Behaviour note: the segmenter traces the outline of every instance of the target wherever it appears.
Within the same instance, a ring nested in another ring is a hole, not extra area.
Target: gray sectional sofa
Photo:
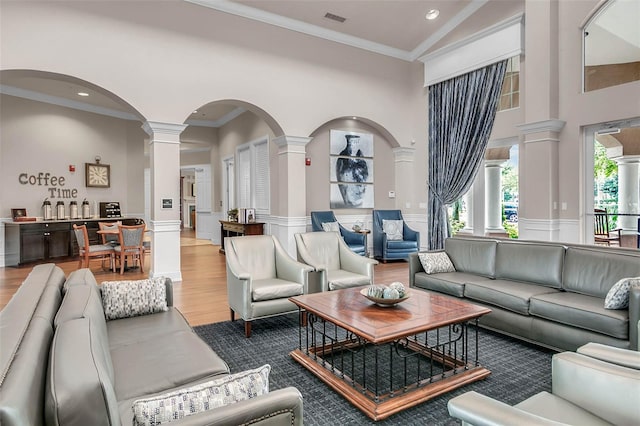
[[[640,251],[591,246],[569,246],[557,243],[505,240],[469,237],[456,237],[445,240],[445,251],[455,267],[455,272],[426,274],[417,252],[410,255],[410,287],[442,293],[492,308],[492,312],[479,320],[481,326],[557,350],[574,350],[590,341],[623,348],[638,348],[638,322],[640,318],[640,289],[631,289],[629,309],[609,310],[604,308],[604,300],[610,288],[620,279],[640,276]]]
[[[52,264],[36,266],[5,308],[0,313],[0,422],[3,426],[26,425],[130,425],[134,423],[132,404],[137,399],[146,398],[228,376],[229,367],[191,328],[180,312],[172,304],[172,282],[165,280],[168,310],[151,314],[106,321],[99,287],[89,269],[76,270],[66,279],[61,269]],[[241,424],[302,425],[302,397],[296,388],[286,388],[189,416],[170,423],[182,425],[234,425]]]

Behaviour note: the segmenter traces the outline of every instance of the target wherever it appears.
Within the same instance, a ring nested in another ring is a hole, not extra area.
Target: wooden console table
[[[220,220],[221,228],[221,246],[219,250],[220,253],[225,254],[224,245],[224,241],[225,237],[241,236],[246,235],[263,235],[263,227],[264,223],[255,222],[253,223],[243,223],[227,221]]]

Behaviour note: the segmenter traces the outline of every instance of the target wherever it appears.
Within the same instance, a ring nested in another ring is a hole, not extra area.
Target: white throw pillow
[[[338,222],[324,222],[323,224],[322,222],[322,227],[323,231],[328,232],[340,232],[340,228]]]
[[[403,240],[403,220],[389,220],[383,219],[383,230],[387,236],[387,240]]]
[[[640,277],[636,277],[634,278],[624,278],[620,280],[612,286],[605,298],[605,303],[604,305],[605,309],[623,309],[628,308],[629,302],[629,295],[631,287],[640,287]]]
[[[451,261],[446,252],[443,251],[439,252],[423,252],[418,254],[419,258],[424,269],[427,274],[431,274],[447,272],[455,272],[455,268]]]
[[[267,364],[259,368],[225,376],[219,379],[153,397],[136,400],[133,404],[134,424],[140,426],[153,426],[171,422],[203,411],[217,408],[240,401],[260,396],[269,393],[269,383],[268,378],[271,367]]]
[[[166,290],[165,277],[155,277],[155,278],[131,281],[106,281],[101,284],[101,288],[102,302],[106,319],[109,320],[132,317],[160,312],[168,310],[166,299]]]

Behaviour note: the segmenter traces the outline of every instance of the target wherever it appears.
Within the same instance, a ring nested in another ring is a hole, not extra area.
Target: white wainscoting
[[[519,239],[524,240],[530,240],[549,241],[573,243],[582,243],[580,235],[580,224],[579,220],[563,219],[528,219],[520,217],[518,223],[519,235]]]
[[[258,221],[265,222],[264,230],[264,234],[268,234],[276,236],[283,247],[294,259],[297,259],[296,245],[294,235],[297,233],[303,233],[307,231],[307,217],[287,217],[271,216],[265,217],[258,215]]]
[[[175,282],[182,282],[180,254],[180,220],[168,220],[166,221],[151,221],[149,228],[152,234],[151,265],[148,266],[150,277],[164,276],[169,277]],[[163,249],[155,249],[161,247]]]

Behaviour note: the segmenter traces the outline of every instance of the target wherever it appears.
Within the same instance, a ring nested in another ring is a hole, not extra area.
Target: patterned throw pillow
[[[634,278],[624,278],[620,280],[612,286],[605,298],[605,303],[604,305],[605,309],[623,309],[628,308],[629,302],[629,295],[631,287],[640,287],[640,277],[636,277]]]
[[[424,269],[427,274],[431,274],[447,272],[455,272],[455,268],[451,261],[446,252],[443,251],[439,252],[423,252],[418,254],[420,260]]]
[[[403,220],[389,220],[383,219],[383,231],[387,236],[387,240],[403,240]]]
[[[338,222],[324,222],[323,224],[322,222],[322,227],[323,231],[328,232],[340,232],[340,230]]]
[[[109,320],[132,317],[160,312],[168,310],[166,299],[166,292],[165,277],[157,277],[155,278],[133,281],[105,281],[101,285],[102,302],[106,319]]]
[[[269,393],[269,385],[268,376],[271,368],[268,363],[260,368],[249,370],[197,385],[150,398],[136,400],[132,407],[134,414],[134,425],[141,426],[154,426],[180,419],[204,411],[220,407]]]

